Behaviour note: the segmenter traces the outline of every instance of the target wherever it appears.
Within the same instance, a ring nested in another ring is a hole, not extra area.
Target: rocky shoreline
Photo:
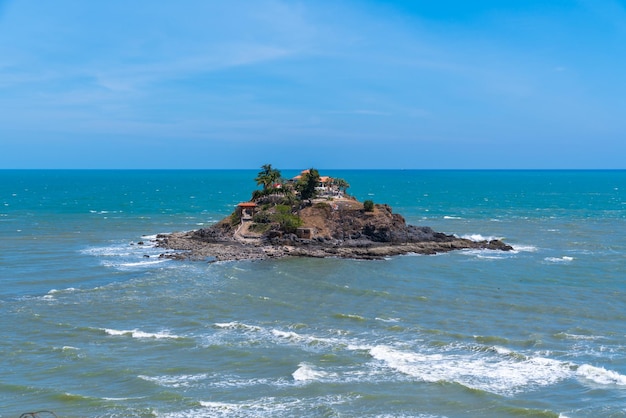
[[[418,241],[406,242],[376,242],[369,239],[344,240],[302,239],[293,236],[277,239],[262,239],[243,242],[233,239],[223,239],[219,240],[202,238],[202,230],[157,235],[157,247],[176,251],[160,254],[162,258],[214,261],[253,260],[273,259],[287,257],[341,258],[375,260],[405,254],[417,254],[428,255],[466,249],[484,249],[502,251],[509,251],[514,248],[500,240],[475,241],[435,232],[426,226],[420,228],[409,226],[426,232],[428,236]]]
[[[360,242],[353,245],[331,244],[323,244],[316,242],[295,242],[291,244],[246,244],[234,241],[228,242],[205,242],[194,238],[193,232],[184,233],[162,234],[157,237],[157,247],[179,251],[171,253],[164,253],[159,256],[165,258],[216,261],[251,260],[258,260],[287,257],[312,257],[321,258],[332,257],[371,260],[377,260],[398,255],[409,254],[418,254],[431,255],[450,251],[468,249],[483,249],[503,251],[509,251],[514,248],[499,240],[483,241],[476,242],[463,238],[452,237],[449,241],[429,241],[405,243],[388,243]]]

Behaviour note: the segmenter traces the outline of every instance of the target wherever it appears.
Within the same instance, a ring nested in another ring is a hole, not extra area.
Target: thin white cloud
[[[288,50],[270,45],[254,44],[230,44],[225,46],[208,48],[203,54],[177,57],[173,59],[126,65],[122,64],[112,65],[103,69],[99,66],[89,69],[83,69],[87,73],[92,70],[99,85],[114,91],[130,91],[143,87],[147,84],[174,79],[186,78],[194,75],[243,66],[249,66],[286,57],[293,53]]]
[[[66,83],[82,77],[95,79],[100,86],[115,91],[126,92],[155,81],[186,77],[195,74],[243,66],[249,66],[285,57],[303,48],[312,31],[303,20],[301,10],[276,1],[267,1],[253,4],[209,5],[204,2],[186,2],[168,7],[157,7],[145,16],[140,12],[142,4],[128,5],[112,2],[110,6],[99,11],[114,15],[113,11],[127,12],[126,20],[138,19],[135,25],[115,26],[116,21],[103,26],[102,22],[81,21],[84,16],[77,12],[66,16],[59,12],[63,5],[55,5],[53,10],[48,10],[50,16],[32,14],[29,3],[15,4],[11,9],[15,20],[26,19],[26,14],[31,14],[32,25],[15,27],[14,42],[1,47],[0,86],[55,81]],[[68,60],[55,58],[67,54]],[[160,22],[167,17],[169,26]],[[103,5],[94,5],[95,9],[101,9]],[[83,4],[79,9],[89,8]]]

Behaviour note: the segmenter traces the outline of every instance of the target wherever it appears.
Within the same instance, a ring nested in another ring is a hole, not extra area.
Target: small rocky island
[[[178,252],[162,254],[161,257],[198,260],[225,261],[230,260],[279,258],[288,256],[311,257],[335,257],[357,259],[381,259],[386,257],[411,253],[424,254],[433,254],[463,249],[483,249],[509,251],[514,249],[500,240],[474,241],[434,231],[429,227],[408,225],[402,215],[392,213],[392,208],[384,204],[376,204],[370,200],[360,202],[345,193],[350,186],[345,180],[323,176],[315,169],[306,170],[294,178],[287,180],[281,178],[281,173],[268,164],[263,166],[255,180],[263,189],[254,191],[250,201],[240,203],[232,214],[214,225],[194,231],[157,235],[157,246]]]

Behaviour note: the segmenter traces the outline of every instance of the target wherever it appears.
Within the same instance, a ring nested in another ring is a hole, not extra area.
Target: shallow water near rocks
[[[0,309],[3,337],[0,341],[0,417],[15,417],[27,411],[50,410],[61,416],[153,416],[157,417],[218,416],[512,417],[519,416],[571,417],[626,416],[626,171],[326,171],[322,173],[347,179],[356,198],[389,204],[413,224],[473,239],[501,238],[515,247],[514,252],[460,251],[434,256],[401,256],[379,261],[293,258],[274,260],[207,263],[158,259],[161,250],[151,244],[158,233],[196,229],[228,216],[236,204],[249,198],[257,170],[241,171],[0,171]]]

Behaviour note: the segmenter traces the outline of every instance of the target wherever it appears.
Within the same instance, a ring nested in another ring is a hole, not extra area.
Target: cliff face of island
[[[257,259],[276,258],[288,256],[335,257],[359,259],[377,259],[409,253],[432,254],[463,249],[483,249],[509,251],[512,247],[499,240],[482,241],[478,242],[434,231],[429,227],[408,225],[401,215],[393,213],[392,208],[387,205],[358,202],[354,199],[341,196],[312,199],[305,201],[299,200],[290,205],[285,205],[284,196],[269,195],[250,202],[241,203],[232,215],[209,227],[190,232],[161,235],[157,237],[159,247],[183,251],[172,254],[164,254],[163,257],[220,260]]]

